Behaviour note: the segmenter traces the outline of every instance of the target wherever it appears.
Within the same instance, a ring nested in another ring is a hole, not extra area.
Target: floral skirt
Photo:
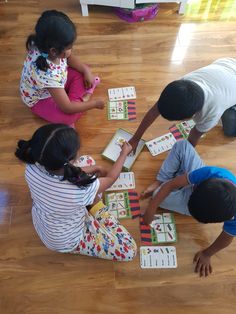
[[[137,252],[137,248],[136,244],[134,240],[127,230],[123,227],[115,217],[110,214],[107,207],[101,201],[94,205],[89,212],[85,222],[85,226],[84,235],[76,249],[70,253],[84,255],[96,257],[106,259],[120,261],[128,261],[132,260],[135,256]]]

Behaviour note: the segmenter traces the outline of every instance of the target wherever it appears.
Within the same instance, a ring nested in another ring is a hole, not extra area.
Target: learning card
[[[190,120],[181,122],[181,123],[176,124],[169,128],[170,132],[172,133],[176,140],[185,139],[187,139],[189,134],[191,130],[195,125],[195,123],[192,119]]]
[[[94,159],[91,156],[87,155],[82,155],[84,156],[80,156],[79,159],[75,160],[73,164],[74,166],[79,167],[83,167],[92,166],[96,164]]]
[[[176,248],[172,246],[157,246],[151,247],[145,246],[147,247],[140,247],[140,264],[141,268],[177,268],[177,263]]]
[[[164,213],[162,214],[158,214],[154,216],[154,219],[149,226],[145,224],[142,217],[140,217],[140,225],[141,239],[141,243],[144,245],[158,244],[176,242],[177,240],[176,226],[175,224],[174,215],[171,213]]]
[[[121,172],[118,178],[109,189],[105,190],[108,191],[116,191],[121,190],[134,189],[135,187],[135,182],[134,173],[132,172]]]
[[[153,157],[154,156],[155,156],[171,149],[175,143],[176,141],[176,140],[172,133],[168,133],[161,136],[147,142],[146,141],[146,145]]]
[[[137,192],[133,190],[128,190],[130,191],[113,192],[109,193],[105,192],[105,203],[108,207],[110,213],[119,219],[128,218],[133,218],[133,219],[139,216],[140,215],[140,211],[139,198]]]
[[[135,120],[136,118],[136,108],[135,101],[131,100],[122,100],[120,101],[112,101],[108,102],[107,110],[108,112],[108,120]]]
[[[121,138],[127,142],[131,139],[133,135],[123,129],[118,129],[103,152],[102,156],[114,162],[118,159],[119,156],[121,151],[121,146],[118,144]],[[145,144],[145,141],[141,139],[138,144],[135,154],[131,153],[127,156],[123,167],[124,169],[129,171],[131,168],[136,159],[143,148]]]
[[[119,88],[108,89],[108,92],[109,100],[112,101],[126,100],[131,99],[136,99],[136,94],[135,87],[131,86],[127,87],[123,87]]]

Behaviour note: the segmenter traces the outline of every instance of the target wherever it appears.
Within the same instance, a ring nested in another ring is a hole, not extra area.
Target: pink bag
[[[159,9],[159,5],[157,4],[149,4],[147,5],[143,5],[134,9],[114,8],[114,13],[123,20],[127,21],[127,22],[131,23],[149,20],[154,18],[157,14]]]

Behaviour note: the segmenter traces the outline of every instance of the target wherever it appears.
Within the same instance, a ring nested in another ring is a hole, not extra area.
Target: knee
[[[135,241],[132,237],[131,239],[127,239],[127,241],[123,241],[122,245],[121,245],[120,250],[119,252],[115,252],[117,253],[115,259],[119,261],[132,261],[135,257],[137,253],[137,246]]]
[[[177,152],[187,151],[185,150],[189,149],[189,147],[193,147],[192,146],[188,140],[181,140],[177,141],[174,145],[172,149],[173,149]]]
[[[236,135],[236,109],[234,108],[230,108],[226,110],[222,116],[222,121],[224,134],[227,136],[231,137],[235,137]]]

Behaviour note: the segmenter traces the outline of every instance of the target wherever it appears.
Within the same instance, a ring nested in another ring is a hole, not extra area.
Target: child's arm
[[[146,130],[155,120],[160,114],[156,103],[145,115],[138,128],[132,138],[131,138],[129,142],[132,146],[134,153],[140,140]]]
[[[188,135],[188,140],[193,146],[194,147],[196,146],[199,140],[204,133],[198,131],[196,127],[196,125],[190,132],[189,137]]]
[[[225,248],[231,244],[233,240],[234,237],[230,235],[223,231],[221,233],[215,241],[207,248],[203,250],[198,252],[194,257],[194,263],[196,263],[195,267],[195,271],[197,274],[198,272],[200,277],[205,276],[205,277],[212,273],[212,268],[210,259],[212,255],[216,254],[219,251]]]
[[[124,163],[127,156],[132,150],[132,148],[130,144],[126,142],[125,142],[122,147],[122,149],[120,155],[117,160],[112,167],[108,172],[106,176],[102,178],[99,178],[100,184],[97,194],[103,193],[105,191],[115,182],[119,175],[122,169]]]
[[[89,174],[91,173],[95,173],[102,177],[106,176],[107,174],[107,172],[105,168],[101,166],[95,165],[93,166],[86,166],[81,168],[82,170],[83,171]]]
[[[80,61],[79,57],[72,54],[71,54],[69,58],[67,60],[68,65],[73,68],[79,72],[83,74],[84,78],[85,87],[88,89],[91,88],[94,82],[94,76],[93,76],[91,71],[89,67],[84,64]]]
[[[185,186],[189,185],[188,179],[187,178],[187,174],[183,174],[183,175],[178,176],[171,180],[166,182],[167,183],[163,183],[156,195],[152,198],[146,210],[143,218],[145,223],[148,225],[153,219],[154,213],[155,215],[156,210],[164,199],[174,190],[178,189]]]
[[[68,114],[70,114],[82,112],[87,111],[93,109],[103,109],[104,107],[104,101],[101,99],[96,99],[85,102],[75,101],[70,101],[70,100],[67,94],[63,88],[48,88],[48,90],[50,94],[56,103],[62,111]]]

